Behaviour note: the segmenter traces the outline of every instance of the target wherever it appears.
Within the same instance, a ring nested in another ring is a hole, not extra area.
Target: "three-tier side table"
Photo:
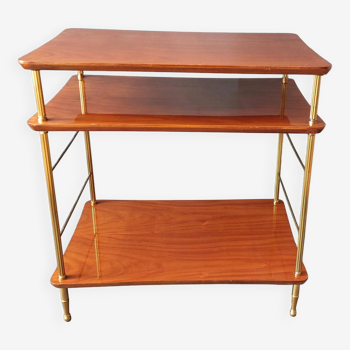
[[[331,69],[331,64],[315,53],[296,34],[197,33],[76,29],[67,29],[46,44],[19,59],[23,68],[32,70],[38,112],[28,122],[29,126],[40,133],[57,261],[57,267],[50,282],[60,290],[65,320],[70,321],[68,288],[127,285],[212,283],[247,284],[287,284],[293,286],[291,316],[295,316],[300,287],[307,279],[307,273],[302,262],[315,135],[323,130],[325,123],[317,116],[317,111],[321,77]],[[239,200],[96,200],[90,140],[90,131],[270,133],[278,134],[277,163],[274,192],[271,188],[271,199]],[[87,178],[65,223],[61,226],[58,219],[53,171],[79,132],[84,132],[88,171]],[[299,223],[295,217],[281,178],[281,159],[284,134],[288,138],[304,170],[304,178]],[[84,75],[84,71],[112,71],[279,74],[281,78],[237,79]],[[44,103],[40,70],[72,70],[77,72],[49,103]],[[78,224],[65,252],[62,251],[61,236],[87,183],[90,187],[91,200],[85,204]],[[48,132],[73,131],[75,135],[53,166],[51,161]],[[288,74],[315,75],[310,107],[293,80],[288,80]],[[289,134],[307,134],[306,159],[304,163],[297,154]],[[280,186],[284,192],[298,231],[298,243],[294,241],[284,204],[279,198]]]

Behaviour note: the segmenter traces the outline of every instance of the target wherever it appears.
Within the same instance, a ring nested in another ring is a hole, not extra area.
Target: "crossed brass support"
[[[77,203],[88,180],[90,184],[91,204],[94,206],[96,202],[94,182],[92,168],[92,162],[89,132],[85,131],[85,141],[87,161],[89,174],[79,195],[77,200],[74,204],[73,208],[67,219],[61,233],[59,223],[55,190],[53,174],[53,170],[71,145],[78,133],[76,133],[54,166],[52,166],[51,158],[48,135],[48,131],[41,131],[40,135],[44,165],[50,210],[56,256],[58,273],[58,278],[60,282],[67,278],[65,270],[61,238],[61,234],[66,226],[71,215]],[[38,119],[40,123],[47,121],[45,106],[43,95],[40,71],[32,71],[33,81],[38,113]],[[72,319],[69,310],[69,303],[68,288],[60,288],[61,299],[64,312],[64,320],[68,322]],[[79,87],[81,99],[82,113],[86,113],[86,109],[85,86],[82,78],[82,74],[80,74],[79,83]]]
[[[299,227],[296,221],[292,210],[290,207],[295,222],[298,229],[298,240],[295,273],[296,278],[302,273],[302,267],[304,247],[307,215],[312,166],[315,140],[315,134],[309,134],[308,136],[306,156],[305,167],[298,155],[292,142],[288,134],[287,135],[293,149],[300,163],[304,169],[304,176],[299,225]],[[317,122],[317,113],[320,88],[320,76],[315,76],[314,80],[310,112],[309,123],[310,126]],[[275,187],[274,204],[278,203],[279,199],[279,192],[281,180],[281,164],[283,140],[283,134],[279,134],[278,144],[277,161]],[[296,308],[299,296],[300,285],[294,284],[292,291],[292,301],[290,315],[294,317],[297,313]],[[281,115],[283,115],[285,106],[286,96],[286,85],[288,81],[288,77],[284,74],[282,82],[282,92]],[[285,193],[289,205],[290,205],[287,194]],[[285,191],[284,185],[283,190]]]

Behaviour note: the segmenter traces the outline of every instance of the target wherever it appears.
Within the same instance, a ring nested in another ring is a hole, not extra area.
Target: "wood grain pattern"
[[[283,202],[273,206],[273,200],[228,200],[206,201],[113,201],[98,201],[95,211],[97,226],[97,234],[93,233],[91,202],[86,203],[80,221],[64,255],[67,279],[59,283],[56,270],[51,280],[52,284],[57,287],[79,287],[154,284],[230,283],[301,284],[308,280],[304,265],[301,276],[295,277],[296,246],[293,238]]]
[[[26,69],[39,70],[146,71],[224,73],[283,74],[313,74],[322,75],[327,73],[331,68],[331,64],[318,55],[312,50],[295,34],[259,33],[197,33],[107,30],[85,29],[67,29],[46,44],[19,59],[19,63]]]
[[[87,114],[81,114],[77,76],[73,76],[58,94],[46,105],[47,122],[39,123],[36,114],[28,122],[32,129],[39,131],[76,131],[80,130],[101,131],[180,131],[203,132],[291,133],[319,133],[326,125],[320,118],[315,125],[309,126],[310,107],[293,80],[289,80],[287,92],[285,113],[281,116],[281,79],[231,79],[138,77],[106,76],[85,76],[87,107]]]

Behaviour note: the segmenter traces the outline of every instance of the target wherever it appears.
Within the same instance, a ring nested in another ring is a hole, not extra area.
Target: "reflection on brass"
[[[319,96],[320,88],[321,76],[317,75],[315,75],[314,80],[312,96],[310,114],[310,118],[309,122],[310,126],[317,122],[317,112],[318,108]]]
[[[282,178],[280,178],[281,185],[285,196],[287,201],[287,203],[291,212],[291,214],[292,216],[297,229],[299,232],[299,227],[293,210],[288,196],[282,180]]]
[[[276,205],[278,203],[279,199],[280,181],[281,167],[282,153],[283,139],[283,133],[279,134],[278,143],[277,162],[276,169],[275,184],[274,201],[274,205]]]
[[[71,316],[69,310],[69,299],[68,292],[67,288],[60,288],[61,299],[64,312],[64,319],[67,323],[68,322],[71,320]]]
[[[293,285],[292,294],[292,300],[290,314],[293,317],[295,317],[297,313],[296,308],[299,296],[300,286],[301,285]]]
[[[83,185],[79,194],[65,222],[61,230],[60,235],[62,236],[63,233],[72,215],[79,200],[82,194],[89,179],[91,175],[92,174],[89,174]]]
[[[86,152],[88,171],[90,175],[90,179],[89,183],[90,187],[91,204],[93,207],[96,203],[96,200],[94,180],[93,169],[92,162],[91,147],[89,132],[85,130],[84,134],[85,140]],[[77,73],[79,84],[80,98],[81,106],[81,110],[82,114],[86,114],[87,112],[86,96],[84,76],[82,71],[78,71],[78,75]]]
[[[98,234],[96,234],[94,239],[95,251],[96,265],[97,277],[100,277],[100,266],[99,249]]]
[[[298,238],[298,244],[296,264],[295,273],[296,276],[301,274],[304,245],[305,237],[306,224],[308,205],[309,193],[311,177],[311,173],[313,156],[315,139],[315,134],[308,134],[307,150],[304,176],[304,178],[302,197],[300,216],[300,222]]]
[[[54,170],[67,151],[73,142],[77,135],[78,135],[79,131],[77,131],[74,135],[73,137],[67,146],[61,154],[56,162],[52,168],[52,170]]]
[[[95,237],[94,239],[95,253],[96,265],[97,277],[100,277],[100,267],[99,242],[99,238],[97,228],[97,221],[96,210],[96,206],[92,206],[91,208],[92,210],[92,214],[93,232]]]
[[[38,119],[39,123],[40,123],[47,120],[43,95],[42,86],[41,82],[40,71],[32,71],[33,81],[35,94],[37,107],[38,113]]]
[[[288,133],[286,134],[292,148],[297,158],[303,169],[304,171],[305,169],[305,167],[295,147]]]
[[[97,232],[97,223],[96,210],[94,205],[92,208],[92,217],[93,229],[93,233],[96,234]]]
[[[42,149],[44,165],[46,178],[51,218],[53,231],[55,247],[57,264],[58,269],[59,281],[61,281],[66,278],[63,257],[62,247],[58,217],[54,183],[53,175],[52,171],[51,158],[49,146],[48,134],[45,130],[45,132],[40,132],[40,134]]]

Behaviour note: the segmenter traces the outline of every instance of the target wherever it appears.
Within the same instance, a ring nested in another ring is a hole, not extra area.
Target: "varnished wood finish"
[[[327,73],[331,68],[331,64],[318,55],[312,50],[295,34],[227,33],[202,33],[168,32],[134,31],[83,29],[67,29],[46,44],[19,59],[20,64],[26,69],[37,70],[73,70],[116,71],[144,71],[195,72],[285,74],[305,74],[322,75]]]
[[[319,133],[326,126],[319,117],[317,124],[309,125],[310,106],[300,92],[293,80],[289,80],[284,115],[281,115],[281,79],[234,79],[176,78],[98,76],[85,76],[87,107],[87,114],[81,114],[78,83],[77,76],[73,76],[58,94],[46,106],[47,122],[38,123],[37,114],[28,121],[32,129],[40,131],[76,131],[80,130],[101,131],[172,131],[219,132],[276,133]]]
[[[66,281],[58,282],[57,270],[50,281],[57,287],[80,287],[126,285],[167,284],[214,283],[302,284],[308,279],[304,266],[300,276],[294,277],[296,249],[283,202],[273,206],[273,200],[236,200],[200,201],[113,201],[98,201],[95,208],[97,231],[95,236],[92,221],[92,210],[90,202],[86,203],[80,221],[64,255],[67,277]]]

